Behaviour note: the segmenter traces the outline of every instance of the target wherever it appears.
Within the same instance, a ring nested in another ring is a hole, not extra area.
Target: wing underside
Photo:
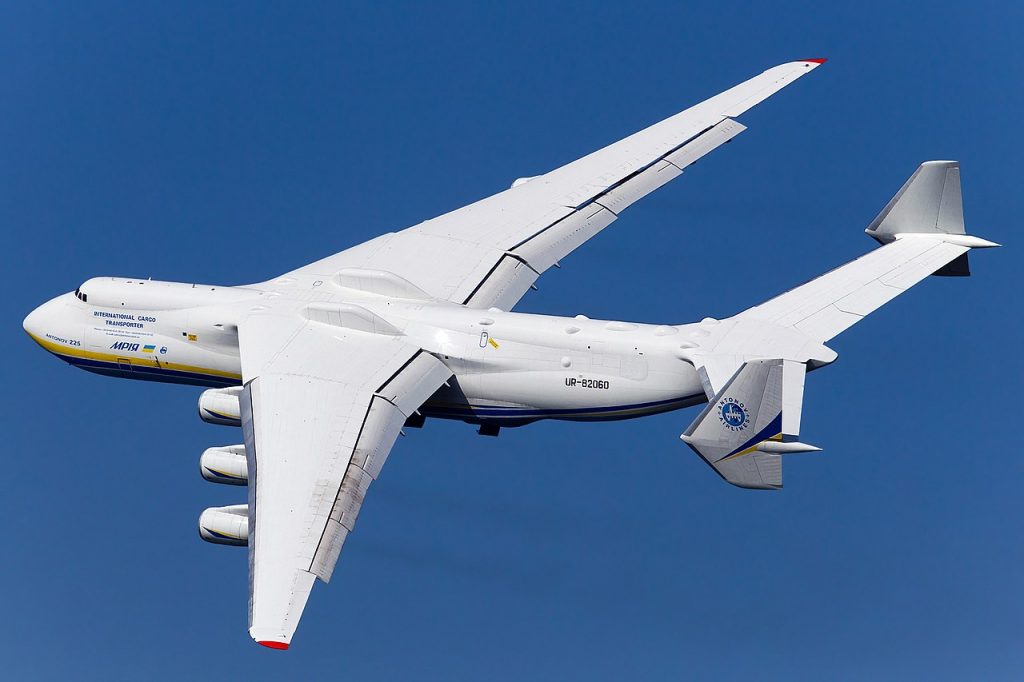
[[[265,363],[253,362],[240,400],[249,476],[250,635],[267,646],[288,646],[316,577],[328,582],[343,544],[354,525],[370,483],[377,477],[406,418],[452,374],[440,360],[397,337],[358,333],[305,320],[270,315],[251,318],[239,328],[242,354],[259,355],[264,347]],[[279,349],[261,345],[263,339],[274,339],[289,322],[288,341]]]

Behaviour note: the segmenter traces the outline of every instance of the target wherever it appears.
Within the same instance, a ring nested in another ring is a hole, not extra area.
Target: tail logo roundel
[[[733,398],[723,398],[718,405],[719,417],[720,421],[724,427],[732,431],[740,431],[746,428],[749,423],[749,416],[747,411],[742,403]]]

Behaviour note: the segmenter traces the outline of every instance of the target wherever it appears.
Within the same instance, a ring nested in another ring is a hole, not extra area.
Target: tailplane
[[[991,241],[965,234],[961,190],[959,161],[929,161],[922,164],[870,224],[865,232],[884,246],[740,314],[737,319],[762,321],[796,329],[817,342],[827,341],[930,275],[969,275],[968,252],[972,249],[1000,246]],[[715,351],[737,353],[737,349],[726,344]],[[757,348],[744,349],[743,355],[759,354]]]
[[[727,481],[744,488],[776,489],[782,486],[782,455],[819,449],[797,442],[805,371],[834,361],[838,354],[824,344],[930,275],[969,275],[967,255],[971,249],[995,247],[999,244],[965,233],[958,161],[925,161],[865,230],[883,246],[857,259],[728,319],[701,321],[698,333],[679,350],[679,356],[695,366],[710,404],[680,437]]]
[[[806,364],[787,360],[750,360],[742,365],[680,437],[727,481],[740,487],[758,489],[777,489],[782,487],[782,454],[821,450],[796,441],[799,431]]]

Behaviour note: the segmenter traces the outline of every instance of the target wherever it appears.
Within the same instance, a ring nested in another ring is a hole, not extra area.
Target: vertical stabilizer
[[[959,161],[929,161],[921,164],[899,191],[887,204],[865,231],[883,245],[892,241],[900,234],[913,233],[939,233],[961,235],[965,234],[960,179]]]
[[[782,454],[819,450],[795,441],[799,431],[806,366],[802,363],[779,359],[748,361],[741,367],[680,437],[727,481],[740,487],[759,489],[776,489],[782,487]]]

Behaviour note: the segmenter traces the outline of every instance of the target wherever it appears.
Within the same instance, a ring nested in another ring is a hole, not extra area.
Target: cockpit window
[[[76,288],[74,295],[80,300],[84,302],[87,302],[87,296],[85,293],[81,292],[80,288]]]

